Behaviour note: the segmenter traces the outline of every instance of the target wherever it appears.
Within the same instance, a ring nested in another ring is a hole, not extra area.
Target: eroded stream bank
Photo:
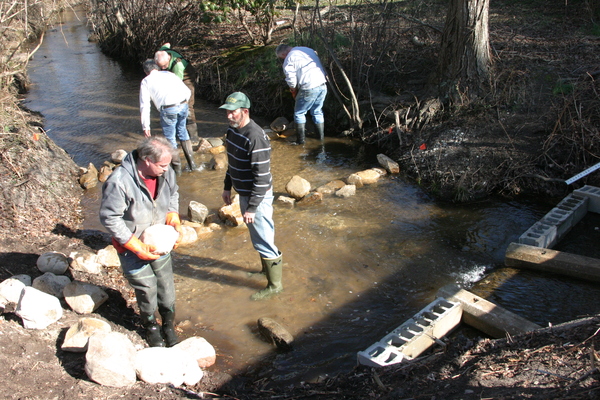
[[[248,297],[265,283],[246,274],[259,268],[258,257],[251,246],[246,229],[225,227],[208,238],[178,250],[175,257],[178,295],[178,320],[191,322],[183,324],[184,336],[201,335],[218,349],[218,368],[230,373],[256,370],[268,355],[274,368],[262,370],[278,382],[313,380],[354,367],[357,353],[397,326],[431,301],[438,289],[451,281],[468,286],[479,280],[472,291],[490,296],[503,306],[543,326],[598,312],[600,289],[558,277],[546,277],[502,268],[505,247],[554,205],[540,202],[494,200],[462,206],[437,203],[416,185],[400,176],[387,177],[377,184],[359,189],[356,196],[346,199],[328,197],[320,204],[303,208],[275,207],[276,242],[284,254],[284,294],[268,302],[251,302]],[[100,164],[116,149],[132,150],[141,137],[137,94],[143,74],[139,66],[126,66],[101,54],[95,44],[87,42],[88,30],[83,19],[66,12],[64,24],[50,31],[30,66],[29,74],[34,84],[27,100],[27,106],[44,114],[47,134],[70,154],[79,165]],[[294,175],[301,175],[315,187],[375,165],[376,151],[351,140],[327,138],[324,149],[326,158],[318,157],[323,149],[312,139],[305,148],[289,146],[282,140],[274,140],[272,164],[275,195],[284,193],[285,184]],[[202,202],[213,212],[221,206],[223,172],[206,170],[182,175],[180,180],[181,196],[180,212],[186,216],[189,200]],[[264,315],[278,320],[296,337],[295,350],[288,353],[278,353],[257,334],[256,320]],[[226,126],[225,115],[213,104],[197,101],[196,112],[202,137],[223,136]],[[87,191],[82,205],[86,213],[85,228],[102,229],[97,219],[99,187]],[[155,119],[154,133],[161,132]]]

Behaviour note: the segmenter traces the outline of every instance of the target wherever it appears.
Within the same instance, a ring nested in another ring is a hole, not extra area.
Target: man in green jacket
[[[189,110],[188,118],[186,122],[186,128],[191,137],[198,137],[198,131],[196,123],[194,105],[195,101],[195,86],[197,75],[196,71],[192,64],[188,61],[178,52],[171,49],[170,43],[166,43],[155,53],[154,60],[160,69],[170,71],[179,77],[191,91],[191,96],[188,102]]]

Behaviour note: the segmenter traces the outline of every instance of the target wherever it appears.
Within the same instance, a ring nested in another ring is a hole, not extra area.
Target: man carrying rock
[[[164,135],[174,148],[177,148],[176,137],[180,142],[191,172],[196,169],[190,137],[186,128],[186,121],[189,109],[188,102],[191,96],[191,91],[176,75],[167,71],[161,71],[156,63],[152,60],[146,60],[143,65],[144,71],[147,75],[142,81],[140,88],[140,104],[141,122],[145,137],[150,137],[151,133],[150,126],[150,110],[152,101],[160,114],[160,121],[162,129]],[[181,166],[177,155],[174,165],[177,174],[181,174]]]
[[[112,236],[112,241],[118,253],[124,275],[134,289],[143,325],[146,331],[146,340],[151,347],[174,346],[178,341],[174,328],[175,306],[175,292],[171,256],[170,252],[164,255],[154,254],[156,247],[142,242],[139,238],[146,228],[158,224],[165,224],[174,227],[179,233],[179,242],[182,238],[179,214],[179,194],[174,171],[170,166],[173,155],[175,151],[167,140],[161,137],[151,137],[144,140],[137,149],[127,155],[120,166],[116,168],[103,185],[102,198],[99,215],[102,224]],[[155,317],[157,307],[162,320],[162,330]]]
[[[232,202],[231,192],[232,186],[240,196],[240,206],[244,221],[247,225],[254,248],[260,253],[262,269],[266,276],[268,281],[267,287],[253,294],[250,299],[257,300],[266,299],[282,291],[282,255],[274,243],[274,236],[272,179],[270,169],[270,156],[271,148],[269,140],[263,130],[249,116],[250,101],[244,93],[236,92],[228,96],[225,102],[220,108],[226,110],[230,126],[226,135],[226,145],[228,160],[228,167],[224,183],[223,200],[229,206]]]
[[[313,49],[306,47],[294,47],[284,44],[280,44],[275,51],[278,58],[283,59],[283,69],[286,79],[288,85],[295,101],[294,120],[296,124],[297,140],[292,144],[303,144],[305,139],[305,133],[306,115],[308,111],[311,114],[320,140],[324,141],[324,118],[322,109],[325,98],[327,94],[326,77],[325,71],[317,54]]]

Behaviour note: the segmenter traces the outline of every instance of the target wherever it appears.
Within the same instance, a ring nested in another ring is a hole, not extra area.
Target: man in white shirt
[[[151,101],[160,113],[160,121],[163,133],[166,138],[174,148],[177,148],[176,137],[180,142],[190,170],[197,169],[193,159],[193,152],[190,138],[186,126],[186,120],[189,112],[188,101],[191,95],[190,89],[174,74],[168,71],[161,71],[157,64],[152,59],[144,61],[143,68],[147,76],[142,80],[140,88],[140,110],[142,127],[145,137],[151,137],[150,118]],[[177,174],[181,174],[181,164],[174,160],[173,165]]]
[[[324,137],[324,118],[322,108],[327,93],[326,78],[326,73],[317,54],[314,50],[307,47],[291,47],[284,44],[280,44],[275,51],[278,58],[283,59],[283,69],[286,79],[286,81],[295,100],[294,120],[296,124],[297,138],[295,144],[304,144],[305,134],[306,113],[310,111],[320,140],[323,141]]]

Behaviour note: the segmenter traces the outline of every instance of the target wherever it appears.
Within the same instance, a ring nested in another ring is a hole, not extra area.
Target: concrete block
[[[440,338],[444,336],[459,324],[462,316],[462,308],[459,302],[452,302],[442,298],[437,298],[421,311],[365,350],[357,353],[358,362],[363,365],[375,367],[385,366],[399,363],[405,360],[411,360],[418,356],[429,348]]]
[[[518,243],[539,247],[550,248],[554,246],[588,213],[588,197],[570,194],[555,207],[529,229],[518,239]]]
[[[573,195],[587,198],[589,201],[587,211],[596,213],[600,213],[600,188],[591,185],[587,185],[582,188],[573,191]]]
[[[539,221],[530,228],[523,234],[518,238],[518,243],[526,244],[532,246],[548,248],[557,243],[558,242],[557,238],[558,236],[557,227],[554,225],[545,224]]]

